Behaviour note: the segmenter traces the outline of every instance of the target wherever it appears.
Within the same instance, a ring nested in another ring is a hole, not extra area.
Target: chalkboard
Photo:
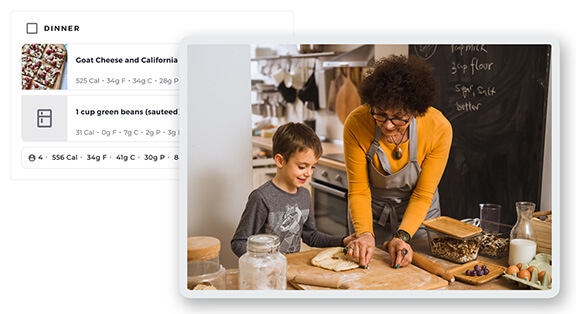
[[[550,60],[551,45],[410,45],[410,54],[424,58],[434,67],[439,89],[435,105],[450,121],[453,128],[453,141],[447,166],[439,186],[442,214],[458,219],[479,217],[479,203],[497,203],[502,205],[501,222],[512,225],[516,222],[515,201],[528,201],[536,203],[539,209],[541,190]]]

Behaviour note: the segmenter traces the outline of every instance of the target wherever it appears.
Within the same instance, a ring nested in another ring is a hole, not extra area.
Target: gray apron
[[[421,171],[420,165],[417,160],[417,125],[416,118],[413,119],[409,127],[409,154],[410,160],[403,168],[394,173],[392,173],[390,164],[386,155],[380,146],[379,141],[381,134],[381,129],[376,125],[375,137],[367,154],[369,178],[372,201],[373,227],[376,243],[378,245],[392,238],[393,233],[397,231],[404,214],[408,205],[409,200],[417,184]],[[436,189],[431,206],[429,209],[425,219],[428,219],[440,216],[440,207],[438,190]],[[386,174],[382,174],[374,165],[373,160],[376,153]],[[426,237],[426,231],[422,225],[418,230],[411,238],[419,238]],[[388,220],[390,223],[390,228],[385,228]]]

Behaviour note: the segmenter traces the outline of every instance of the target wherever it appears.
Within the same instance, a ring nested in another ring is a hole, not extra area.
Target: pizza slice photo
[[[61,89],[62,85],[64,71],[66,64],[67,51],[65,45],[59,44],[24,44],[21,51],[22,55],[22,64],[21,68],[22,82],[22,90],[57,90]]]

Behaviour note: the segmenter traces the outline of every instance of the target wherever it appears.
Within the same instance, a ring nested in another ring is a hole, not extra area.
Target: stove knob
[[[326,177],[328,176],[328,174],[326,170],[322,170],[321,175],[321,176]]]
[[[342,177],[338,174],[335,176],[335,180],[339,182],[343,181],[342,180]]]

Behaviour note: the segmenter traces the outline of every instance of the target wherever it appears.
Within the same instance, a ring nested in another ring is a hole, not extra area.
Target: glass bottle
[[[519,263],[527,263],[532,260],[536,253],[536,232],[532,225],[532,215],[535,209],[535,204],[530,202],[516,202],[517,220],[516,224],[513,227],[510,234],[509,265],[515,265]]]
[[[249,237],[247,243],[247,252],[239,258],[239,289],[244,290],[286,290],[286,279],[287,259],[278,251],[279,247],[280,241],[278,236],[269,234],[258,234]]]

